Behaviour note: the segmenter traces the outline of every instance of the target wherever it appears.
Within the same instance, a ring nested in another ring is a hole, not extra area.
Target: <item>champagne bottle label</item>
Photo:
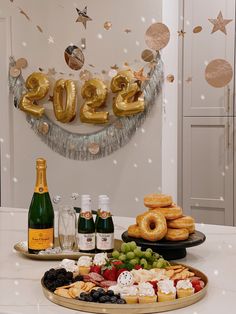
[[[110,250],[114,248],[114,233],[97,233],[97,249],[102,250]]]
[[[89,220],[92,218],[92,214],[91,211],[86,211],[88,212],[81,212],[80,215],[81,217],[86,219]]]
[[[78,242],[79,250],[87,251],[94,250],[95,248],[95,233],[91,233],[85,234],[79,233],[78,236]]]
[[[48,248],[52,248],[53,246],[53,228],[43,229],[35,229],[29,228],[28,233],[29,231],[28,237],[28,241],[29,241],[28,245],[29,249],[36,250],[44,250]]]
[[[106,211],[101,211],[101,209],[98,213],[99,217],[101,217],[103,219],[107,219],[108,217],[112,217],[111,216],[110,212]]]

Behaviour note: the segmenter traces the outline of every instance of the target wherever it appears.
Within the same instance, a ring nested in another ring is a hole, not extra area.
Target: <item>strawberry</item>
[[[134,266],[134,269],[137,270],[142,269],[142,266],[137,264],[137,265]]]
[[[196,285],[194,287],[195,294],[196,293],[202,290],[202,288],[200,284]]]
[[[123,264],[123,262],[119,260],[116,260],[111,263],[115,266],[119,266]]]
[[[126,268],[122,268],[118,270],[116,276],[117,276],[116,280],[122,272],[127,271],[127,269]]]
[[[115,266],[108,266],[103,272],[103,274],[102,274],[105,279],[111,281],[116,281],[117,275],[117,271]]]
[[[101,274],[101,267],[102,266],[94,265],[90,267],[90,272],[94,272],[100,274]]]
[[[195,279],[191,281],[192,285],[193,285],[193,287],[197,285],[200,285],[200,280],[199,279]]]

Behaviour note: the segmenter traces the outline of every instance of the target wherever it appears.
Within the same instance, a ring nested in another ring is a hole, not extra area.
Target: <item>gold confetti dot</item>
[[[145,62],[152,62],[154,59],[154,55],[152,51],[148,49],[146,49],[142,52],[141,57]]]
[[[173,83],[175,78],[174,79],[174,75],[172,74],[168,74],[170,75],[167,75],[166,79],[169,83]]]
[[[155,23],[151,25],[146,32],[145,40],[148,47],[151,49],[158,51],[163,48],[169,43],[170,37],[170,33],[169,29],[165,24],[161,23]]]
[[[232,79],[233,75],[233,71],[232,67],[230,63],[223,59],[215,59],[208,64],[205,71],[205,76],[206,80],[210,85],[214,87],[219,88],[226,86]]]
[[[194,26],[193,33],[196,33],[194,34],[199,33],[202,31],[202,26],[196,26],[195,28]]]
[[[112,27],[112,23],[110,21],[106,21],[104,24],[104,29],[106,30],[110,30]]]

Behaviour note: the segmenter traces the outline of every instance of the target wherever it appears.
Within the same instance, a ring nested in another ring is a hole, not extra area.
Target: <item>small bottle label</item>
[[[99,217],[103,218],[101,219],[106,219],[111,216],[110,212],[106,211],[101,211],[101,209],[98,213]]]
[[[86,234],[78,233],[78,244],[79,250],[90,251],[95,249],[95,233],[90,233]]]
[[[81,217],[86,219],[89,220],[92,218],[92,214],[91,211],[87,211],[85,212],[81,212],[80,215]]]
[[[114,248],[114,233],[97,233],[97,249],[102,250],[110,250]]]
[[[28,244],[29,249],[36,250],[44,250],[48,248],[52,248],[53,246],[53,238],[54,230],[53,228],[43,229],[33,229],[29,228],[28,233],[28,239],[29,243]]]

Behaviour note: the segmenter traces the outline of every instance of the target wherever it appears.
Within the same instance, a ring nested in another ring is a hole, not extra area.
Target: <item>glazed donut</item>
[[[184,229],[176,229],[168,228],[167,232],[165,236],[165,239],[171,241],[180,241],[188,239],[189,235],[189,233],[188,229],[182,228]]]
[[[142,218],[139,222],[139,226],[141,237],[142,238],[146,240],[154,242],[155,241],[161,240],[165,235],[167,231],[167,227],[166,220],[163,214],[152,211],[149,211],[144,214]]]
[[[176,229],[183,228],[193,228],[194,224],[194,219],[190,216],[183,216],[183,217],[175,219],[176,220],[168,221],[168,227],[171,228],[178,228]]]
[[[136,224],[134,225],[130,225],[128,228],[128,236],[130,237],[137,238],[141,238],[140,230],[138,225]]]
[[[172,197],[168,195],[162,194],[149,194],[144,197],[144,205],[149,208],[153,208],[162,207],[170,206],[171,205],[173,201],[172,202]]]
[[[188,229],[189,233],[189,234],[193,234],[195,231],[195,224],[193,224],[193,226],[185,229]]]
[[[145,213],[139,214],[136,218],[136,223],[138,226],[147,212],[143,212]]]
[[[182,208],[176,205],[170,205],[172,206],[160,208],[150,209],[151,210],[162,213],[165,217],[167,220],[171,220],[176,219],[182,217],[183,213]]]

